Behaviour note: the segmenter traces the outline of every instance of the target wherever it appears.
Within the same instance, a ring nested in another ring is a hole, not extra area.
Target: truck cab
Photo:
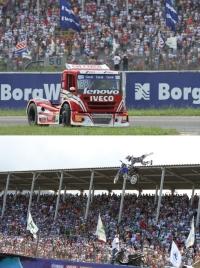
[[[30,100],[27,107],[27,112],[29,124],[47,125],[54,124],[62,124],[66,126],[74,125],[75,126],[129,126],[127,111],[126,111],[122,88],[122,78],[120,72],[110,70],[107,65],[82,65],[66,64],[66,68],[61,75],[61,85],[59,103],[54,104],[48,100],[34,99]]]

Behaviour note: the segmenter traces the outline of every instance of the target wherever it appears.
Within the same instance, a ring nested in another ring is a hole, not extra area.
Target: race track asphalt
[[[200,135],[200,116],[130,116],[130,126],[132,127],[136,126],[139,127],[156,127],[170,129],[176,129],[180,134],[187,135]],[[0,126],[6,125],[9,126],[24,125],[28,125],[27,118],[24,116],[1,116],[0,119]]]

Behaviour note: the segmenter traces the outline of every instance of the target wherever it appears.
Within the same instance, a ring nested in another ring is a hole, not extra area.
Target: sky
[[[115,167],[120,165],[120,160],[124,160],[127,155],[139,156],[153,151],[153,155],[149,156],[146,160],[153,160],[153,165],[172,164],[200,164],[200,136],[114,136],[0,136],[0,171],[17,171],[34,170],[49,169],[66,168],[64,169],[73,168],[108,167]]]

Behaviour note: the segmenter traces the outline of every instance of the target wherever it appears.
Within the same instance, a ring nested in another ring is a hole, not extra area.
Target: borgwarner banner
[[[0,108],[25,108],[27,104],[29,99],[36,98],[43,98],[55,101],[59,99],[60,89],[61,85],[60,82],[61,74],[57,73],[0,73]]]
[[[200,102],[200,72],[194,72],[128,72],[126,75],[126,102],[127,108],[153,108],[176,107],[188,107],[199,108]]]

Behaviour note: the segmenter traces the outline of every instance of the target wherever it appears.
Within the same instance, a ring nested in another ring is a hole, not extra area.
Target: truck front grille
[[[115,106],[115,102],[103,102],[105,103],[99,102],[88,102],[88,108],[92,110],[104,110],[108,111],[109,109],[109,111],[113,110]]]
[[[110,124],[112,117],[112,115],[100,114],[96,114],[92,115],[92,117],[94,124]]]

